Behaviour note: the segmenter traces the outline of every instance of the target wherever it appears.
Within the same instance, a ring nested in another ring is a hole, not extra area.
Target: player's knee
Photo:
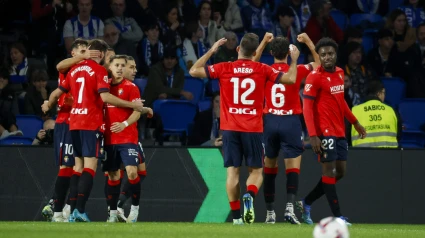
[[[116,181],[120,179],[120,174],[119,170],[115,171],[108,171],[108,174],[109,180]]]
[[[138,176],[137,170],[138,170],[137,166],[126,166],[126,168],[128,179],[133,180],[137,178]]]
[[[268,168],[273,168],[277,167],[278,163],[277,165],[277,158],[273,158],[265,157],[264,162],[264,166]]]

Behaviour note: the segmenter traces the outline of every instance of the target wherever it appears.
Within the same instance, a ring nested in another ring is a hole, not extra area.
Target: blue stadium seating
[[[16,115],[16,118],[18,129],[22,131],[25,137],[34,138],[35,138],[39,130],[43,128],[43,120],[39,117],[31,115]]]
[[[268,65],[272,65],[274,62],[274,57],[271,55],[267,53],[266,53],[262,54],[262,55],[260,59],[260,62]]]
[[[367,54],[370,50],[374,48],[374,39],[373,35],[369,34],[364,34],[362,40],[362,45],[365,53]]]
[[[193,98],[191,102],[196,104],[197,103],[203,98],[204,94],[204,89],[205,91],[204,85],[204,81],[200,79],[191,77],[185,77],[184,90],[187,91],[191,92],[193,94]]]
[[[21,136],[10,136],[5,138],[1,140],[0,141],[0,145],[32,145],[33,139],[33,138]]]
[[[297,59],[297,64],[304,64],[305,62],[305,56],[304,54],[300,54],[298,60]],[[292,63],[291,62],[291,57],[288,57],[288,64]]]
[[[218,79],[212,79],[214,80],[210,80],[211,84],[211,88],[212,92],[219,92],[220,90],[219,82]]]
[[[405,98],[406,90],[406,84],[404,80],[400,78],[394,77],[389,78],[385,77],[381,77],[381,79],[384,84],[386,91],[386,96],[385,101],[395,109],[397,110],[398,105],[403,98]]]
[[[199,112],[201,112],[209,109],[210,107],[211,109],[211,99],[206,99],[202,100],[198,102],[198,106]]]
[[[188,134],[188,127],[190,123],[192,123],[197,112],[197,105],[185,100],[156,100],[153,105],[155,113],[158,113],[161,117],[164,129],[164,135],[168,135],[175,134],[181,135],[185,133]]]
[[[402,133],[402,143],[408,146],[414,146],[415,144],[419,147],[424,147],[425,145],[425,99],[406,99],[399,103],[399,112],[403,123],[404,129]]]
[[[343,12],[339,10],[335,9],[333,9],[330,13],[333,19],[339,27],[340,29],[344,31],[346,28],[348,24],[348,19],[347,15]]]
[[[389,12],[390,12],[399,7],[403,5],[404,0],[389,0]]]
[[[147,79],[145,78],[136,78],[134,81],[135,85],[139,88],[141,96],[143,95],[145,88],[147,84]]]
[[[371,23],[381,23],[384,21],[382,17],[383,16],[381,16],[377,14],[369,14],[355,13],[357,14],[352,14],[350,18],[350,25],[353,26],[357,26],[361,25],[364,21],[367,21]]]

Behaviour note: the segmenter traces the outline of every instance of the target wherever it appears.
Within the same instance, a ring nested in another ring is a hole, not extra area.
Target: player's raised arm
[[[48,100],[44,101],[43,105],[41,106],[44,113],[48,112],[56,103],[60,96],[65,92],[58,88],[51,93]]]
[[[290,67],[287,72],[288,73],[283,74],[279,80],[278,79],[279,83],[286,84],[293,84],[296,82],[297,74],[297,61],[300,54],[299,50],[298,49],[295,45],[290,45],[290,55],[292,60],[290,66]]]
[[[217,53],[218,48],[222,45],[228,40],[224,38],[219,39],[221,40],[216,41],[209,51],[196,61],[190,70],[189,73],[192,77],[201,78],[206,78],[207,74],[205,70],[205,66],[207,62],[216,51]]]
[[[315,69],[321,64],[319,56],[317,52],[316,51],[315,46],[309,37],[306,33],[302,33],[297,36],[297,40],[301,43],[302,43],[306,44],[312,54],[314,60],[315,61],[310,63],[313,67],[313,69]]]
[[[143,106],[143,101],[141,100],[136,101],[132,102],[126,101],[119,98],[113,95],[108,92],[101,92],[100,95],[104,103],[108,103],[117,107],[122,107],[131,108],[137,111],[142,112],[145,110]]]
[[[264,50],[268,43],[270,43],[273,39],[274,38],[272,33],[267,32],[264,37],[260,44],[256,50],[256,53],[254,57],[253,56],[253,61],[257,62],[259,61]]]
[[[86,50],[84,54],[83,55],[79,55],[69,58],[65,59],[58,63],[56,67],[59,72],[62,73],[66,73],[71,67],[80,62],[87,59],[99,57],[100,53],[100,51],[96,50]]]

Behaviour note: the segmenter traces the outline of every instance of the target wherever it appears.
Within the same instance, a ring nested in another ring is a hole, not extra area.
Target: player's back
[[[320,66],[307,77],[304,93],[308,98],[308,91],[317,90],[312,87],[319,88],[316,95],[313,114],[318,116],[315,121],[316,130],[322,134],[340,137],[345,137],[345,117],[344,78],[344,71],[340,68],[336,67],[335,72],[327,72]],[[313,85],[309,83],[313,81]]]
[[[265,87],[267,81],[274,82],[279,79],[281,73],[273,69],[267,65],[249,60],[240,60],[234,62],[222,63],[216,65],[210,66],[210,73],[214,71],[214,66],[218,73],[220,86],[221,106],[221,110],[220,114],[221,118],[220,122],[222,130],[228,130],[246,132],[263,132],[263,123],[262,119],[264,103]]]
[[[70,92],[62,94],[59,98],[57,103],[58,109],[58,114],[56,119],[56,123],[69,123],[70,110],[71,111],[72,110],[73,98]],[[67,73],[59,73],[58,84],[59,86],[63,80],[64,81],[66,78]]]
[[[289,115],[300,114],[302,113],[301,100],[299,94],[300,86],[303,80],[313,69],[310,64],[304,65],[297,65],[297,76],[295,84],[275,84],[272,82],[267,82],[265,92],[265,102],[264,113],[269,113],[277,115]],[[274,63],[271,67],[281,72],[287,73],[290,67],[287,63]]]
[[[104,121],[103,102],[100,96],[100,92],[109,92],[109,81],[106,69],[92,60],[86,60],[74,66],[69,72],[66,79],[69,83],[70,90],[74,100],[70,118],[70,130],[96,130],[100,128]]]

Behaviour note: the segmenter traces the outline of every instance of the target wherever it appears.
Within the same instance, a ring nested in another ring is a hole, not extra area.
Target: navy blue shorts
[[[319,161],[322,162],[330,162],[338,160],[342,161],[346,161],[347,160],[348,150],[348,144],[346,139],[344,138],[338,138],[330,136],[319,136],[320,139],[322,143],[322,153],[319,157]]]
[[[259,168],[263,167],[264,147],[262,140],[262,133],[245,132],[229,131],[223,130],[222,133],[223,146],[222,146],[224,161],[224,167],[242,167],[242,162],[245,157],[245,165],[250,167]]]
[[[141,142],[138,142],[139,156],[140,159],[139,164],[141,164],[145,162],[145,155],[142,144]]]
[[[279,154],[280,149],[282,149],[284,155],[284,159],[292,158],[296,158],[302,154],[304,150],[302,134],[302,127],[299,115],[283,115],[266,114],[264,118],[264,133],[265,151],[265,155],[269,158],[277,158]]]
[[[69,124],[63,123],[56,123],[54,129],[54,145],[56,164],[58,166],[63,166],[72,167],[75,165],[75,161],[73,153],[73,146],[71,136],[71,134],[69,130]]]
[[[133,144],[121,144],[117,145],[109,145],[105,146],[106,154],[106,159],[102,163],[102,171],[116,171],[121,168],[121,162],[125,166],[137,166],[142,163],[143,157],[140,152],[140,148],[139,145]]]
[[[103,133],[97,130],[71,130],[71,136],[73,144],[74,154],[75,157],[95,157],[100,159],[104,159],[104,144]]]

